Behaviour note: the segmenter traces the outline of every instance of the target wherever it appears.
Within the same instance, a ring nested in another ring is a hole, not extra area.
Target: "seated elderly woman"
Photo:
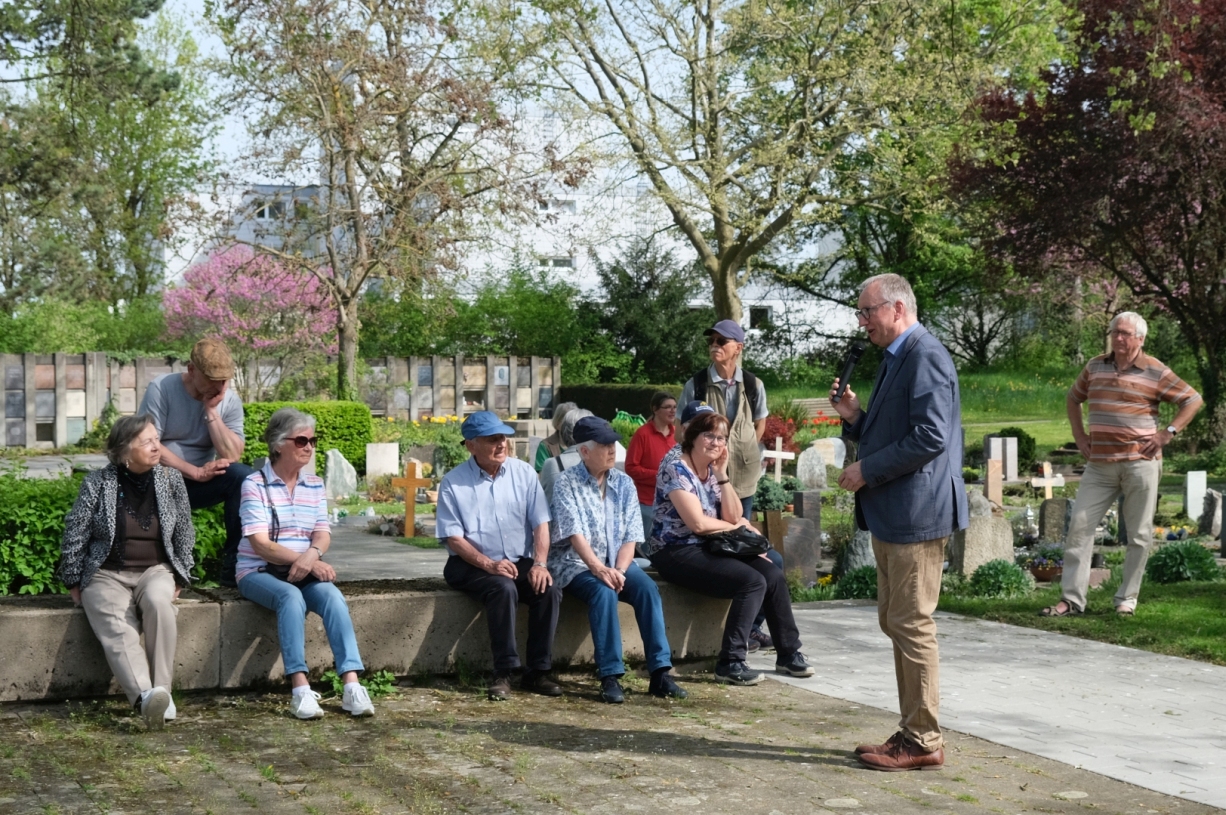
[[[568,446],[563,442],[560,431],[561,424],[567,413],[578,406],[573,402],[564,402],[554,408],[551,421],[555,432],[541,441],[537,449],[534,464],[535,470],[539,473],[546,460],[561,453]]]
[[[561,446],[559,452],[543,461],[538,469],[540,482],[547,500],[551,500],[554,484],[559,475],[566,470],[581,465],[581,458],[577,450],[573,431],[581,419],[593,416],[592,411],[576,407],[569,410],[558,426],[558,434]]]
[[[731,599],[715,674],[717,681],[750,686],[763,680],[763,674],[748,667],[745,662],[751,628],[759,608],[765,608],[767,623],[777,648],[776,671],[797,677],[811,676],[814,672],[804,659],[784,574],[764,555],[745,559],[709,554],[701,545],[702,536],[749,525],[741,515],[742,505],[727,476],[729,420],[717,413],[700,413],[686,427],[680,457],[662,467],[656,487],[652,563],[664,579],[704,595]]]
[[[283,666],[292,688],[291,712],[299,719],[321,718],[320,694],[310,690],[305,652],[305,616],[311,610],[321,617],[335,660],[335,670],[344,682],[342,709],[357,717],[374,715],[374,708],[366,691],[357,680],[358,672],[364,670],[346,600],[334,583],[336,571],[321,559],[331,544],[323,481],[318,476],[301,473],[317,445],[314,418],[293,408],[282,408],[271,415],[264,436],[269,451],[268,462],[243,482],[240,510],[243,536],[238,549],[237,579],[240,595],[276,612]]]
[[[131,703],[138,707],[149,729],[160,729],[177,715],[170,695],[177,638],[176,600],[182,587],[190,584],[195,538],[186,486],[179,471],[160,465],[161,449],[157,429],[147,414],[117,419],[106,443],[110,465],[86,475],[76,502],[66,518],[59,575],[76,605],[83,606],[88,620],[100,642],[111,670]]]
[[[604,419],[585,417],[574,426],[574,439],[583,464],[564,471],[555,482],[552,503],[551,547],[547,566],[557,586],[587,604],[603,702],[624,703],[624,693],[618,679],[625,673],[618,613],[619,600],[634,607],[650,673],[649,693],[662,698],[685,698],[688,694],[671,678],[671,649],[666,636],[660,596],[654,581],[633,561],[636,544],[644,539],[634,480],[614,468],[618,434]]]

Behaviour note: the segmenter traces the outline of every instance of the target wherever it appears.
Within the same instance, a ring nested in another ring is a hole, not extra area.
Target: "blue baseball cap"
[[[705,337],[717,333],[722,336],[740,343],[744,343],[745,339],[745,334],[743,328],[736,322],[729,319],[718,321],[712,328],[703,331]]]
[[[485,436],[502,435],[511,436],[515,435],[515,430],[506,424],[491,411],[478,411],[469,415],[462,424],[461,431],[463,438],[467,440]]]
[[[573,433],[574,442],[579,443],[590,441],[594,441],[599,444],[610,444],[621,440],[621,435],[611,427],[610,423],[603,419],[593,416],[581,418],[575,425]]]
[[[715,409],[702,400],[691,400],[683,409],[679,419],[680,424],[687,424],[699,415],[703,413],[714,413]]]

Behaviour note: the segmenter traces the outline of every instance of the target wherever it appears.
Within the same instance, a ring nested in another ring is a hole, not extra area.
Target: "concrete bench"
[[[364,663],[369,671],[386,669],[398,675],[452,672],[460,660],[475,670],[490,670],[491,662],[487,626],[481,606],[467,596],[451,589],[439,578],[404,581],[370,581],[339,584],[348,601]],[[83,611],[73,607],[68,596],[0,597],[0,701],[55,699],[120,693]],[[185,591],[179,601],[175,688],[184,690],[233,689],[265,685],[283,680],[283,669],[274,613],[239,597],[235,590]],[[705,597],[661,581],[659,585],[669,641],[676,660],[717,656],[729,601]],[[565,597],[555,640],[555,665],[591,665],[594,655],[585,604]],[[307,616],[307,659],[315,676],[332,667],[332,657],[320,619],[314,613]],[[643,647],[631,607],[620,603],[620,619],[626,658],[643,659]],[[525,653],[527,610],[522,604],[517,626],[521,654]]]

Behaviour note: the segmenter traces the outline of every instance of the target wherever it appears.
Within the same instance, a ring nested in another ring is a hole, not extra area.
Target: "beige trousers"
[[[1157,502],[1162,460],[1137,460],[1124,462],[1088,462],[1077,491],[1064,552],[1062,578],[1062,598],[1081,611],[1086,609],[1089,579],[1096,526],[1122,493],[1124,522],[1128,537],[1122,582],[1113,600],[1115,606],[1135,609],[1149,551],[1153,541],[1153,517]]]
[[[135,704],[142,692],[156,686],[171,688],[177,637],[177,608],[174,603],[175,581],[171,570],[166,564],[158,564],[142,572],[99,570],[82,590],[82,604],[92,629],[100,642],[111,670],[131,703]],[[145,641],[143,649],[140,640],[142,629]]]
[[[877,563],[879,624],[882,630],[892,641],[900,710],[900,729],[907,738],[929,753],[943,747],[943,737],[938,723],[940,698],[939,687],[939,657],[934,615],[939,597],[947,537],[908,544],[889,543],[872,536],[872,546]]]

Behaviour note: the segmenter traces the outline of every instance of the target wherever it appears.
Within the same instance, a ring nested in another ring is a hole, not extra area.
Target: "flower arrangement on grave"
[[[1017,557],[1016,561],[1019,566],[1032,570],[1036,568],[1044,569],[1051,568],[1063,568],[1063,549],[1055,546],[1041,546],[1032,553],[1021,554]]]

